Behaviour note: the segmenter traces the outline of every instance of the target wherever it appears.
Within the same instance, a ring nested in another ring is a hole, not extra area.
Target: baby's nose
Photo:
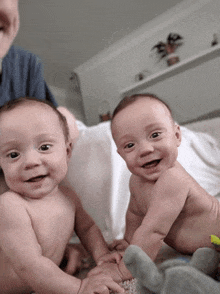
[[[140,157],[143,157],[154,151],[154,147],[153,146],[150,142],[146,141],[145,141],[140,144],[139,153]]]
[[[30,151],[26,153],[24,161],[24,165],[25,169],[30,169],[40,165],[41,163],[41,158],[40,153],[33,149],[33,150]]]

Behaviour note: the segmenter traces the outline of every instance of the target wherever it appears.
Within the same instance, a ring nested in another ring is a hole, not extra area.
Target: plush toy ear
[[[205,248],[200,248],[196,250],[191,259],[189,263],[189,265],[194,267],[206,274],[209,275],[215,275],[220,259],[218,252],[216,250],[209,248],[207,248],[203,247]]]
[[[143,294],[150,293],[152,293],[147,290],[148,289],[156,293],[160,293],[161,290],[163,285],[163,279],[164,279],[163,275],[159,272],[157,267],[155,264],[145,252],[139,247],[135,245],[130,245],[125,251],[125,253],[123,257],[123,260],[126,266],[130,272],[131,272],[132,276],[136,278],[138,282],[138,285],[139,293]]]

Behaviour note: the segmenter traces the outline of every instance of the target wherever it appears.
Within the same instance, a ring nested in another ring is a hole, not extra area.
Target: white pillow
[[[178,150],[178,157],[177,159],[191,176],[210,194],[214,196],[220,192],[220,150],[217,142],[214,138],[209,135],[205,133],[197,132],[191,130],[185,127],[181,127],[182,135],[182,141],[180,146]]]
[[[128,186],[130,174],[124,162],[118,154],[113,140],[111,135],[110,126],[110,122],[101,123],[91,127],[87,127],[80,122],[77,121],[80,135],[78,140],[75,144],[69,166],[67,177],[68,182],[70,183],[80,198],[84,207],[93,218],[102,231],[105,238],[109,243],[116,238],[122,238],[125,225],[124,217],[125,215],[129,199],[129,188]]]

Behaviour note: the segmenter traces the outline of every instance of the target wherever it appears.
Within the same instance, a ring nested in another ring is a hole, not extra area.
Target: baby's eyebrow
[[[17,140],[13,139],[10,140],[4,143],[1,142],[0,144],[0,148],[9,148],[10,146],[10,148],[16,145],[17,147],[18,143]]]
[[[1,142],[0,145],[0,151],[3,155],[4,154],[10,151],[10,150],[17,149],[19,148],[18,144],[17,144],[10,142],[11,143],[6,143],[1,145]]]
[[[166,129],[162,123],[158,123],[154,124],[156,123],[152,123],[148,125],[147,125],[145,129],[147,130],[150,129]]]
[[[127,134],[123,136],[119,139],[119,141],[118,142],[120,146],[124,144],[129,141],[132,141],[132,136],[128,134]]]
[[[48,133],[42,133],[38,135],[37,135],[35,139],[38,140],[42,140],[42,141],[46,140],[44,141],[51,140],[55,140],[57,138],[56,134]]]

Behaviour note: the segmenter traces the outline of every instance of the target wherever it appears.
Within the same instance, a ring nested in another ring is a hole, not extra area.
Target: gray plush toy
[[[214,249],[208,248],[201,248],[196,251],[189,262],[179,259],[174,259],[168,260],[157,266],[142,249],[135,245],[130,245],[126,250],[123,259],[125,264],[128,269],[137,280],[137,293],[144,294],[150,293],[163,294],[195,294],[220,293],[220,283],[212,278],[216,273],[220,261],[219,254]]]

